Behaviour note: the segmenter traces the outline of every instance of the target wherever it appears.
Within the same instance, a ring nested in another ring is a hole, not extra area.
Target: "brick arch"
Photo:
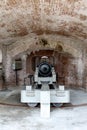
[[[55,70],[58,75],[58,79],[57,80],[59,84],[64,84],[62,85],[66,84],[67,80],[66,82],[66,78],[68,75],[68,68],[69,64],[71,64],[70,58],[71,59],[75,58],[71,55],[71,54],[63,52],[56,51],[52,49],[51,50],[47,49],[49,50],[42,49],[44,50],[40,50],[35,52],[31,52],[31,54],[27,56],[26,65],[26,73],[29,74],[34,74],[34,70],[32,69],[32,65],[35,63],[32,63],[33,56],[34,57],[38,57],[36,56],[40,57],[45,56],[43,55],[48,56],[49,59],[50,56],[54,57],[54,64]],[[77,68],[73,69],[73,71],[77,71],[75,69]]]
[[[16,56],[25,54],[37,51],[45,49],[43,50],[53,50],[60,51],[62,48],[62,51],[66,52],[73,55],[75,57],[79,56],[80,53],[79,48],[74,47],[76,46],[73,46],[70,44],[67,45],[65,42],[65,44],[61,42],[61,43],[60,45],[60,41],[56,41],[55,43],[52,42],[46,46],[45,46],[42,44],[39,43],[41,42],[37,40],[35,41],[31,41],[30,43],[28,42],[22,43],[18,44],[20,43],[15,43],[14,47],[13,45],[10,45],[8,48],[8,54],[12,56],[10,57],[16,57]],[[37,44],[38,43],[40,44]]]
[[[27,55],[25,56],[32,54],[30,53],[38,52],[42,50],[50,50],[48,51],[53,50],[55,53],[56,58],[57,56],[56,60],[57,62],[58,60],[58,64],[56,61],[56,63],[55,67],[60,77],[60,83],[62,84],[66,83],[64,84],[78,85],[78,82],[81,86],[82,84],[79,82],[83,79],[79,79],[78,81],[78,77],[79,73],[77,72],[78,66],[78,55],[80,58],[81,51],[79,47],[78,49],[76,43],[73,44],[68,41],[69,42],[68,44],[66,43],[67,41],[61,41],[60,43],[60,40],[56,40],[47,38],[47,44],[45,40],[45,44],[44,45],[42,40],[42,43],[40,38],[32,38],[30,39],[25,39],[27,40],[23,39],[25,40],[22,39],[19,44],[19,42],[14,43],[13,45],[9,45],[7,51],[7,59],[9,63],[5,65],[7,66],[5,68],[7,73],[6,75],[9,82],[12,78],[12,73],[14,73],[11,69],[11,67],[12,59],[18,56],[21,57],[23,57],[23,55]],[[22,75],[21,79],[23,82],[24,74],[26,72],[22,72],[25,71],[24,67],[23,69],[20,73],[20,75]],[[61,47],[58,48],[59,50],[56,49],[56,45],[61,45],[63,49],[62,50],[60,53]],[[8,71],[9,69],[9,73]],[[9,64],[11,65],[8,65]]]

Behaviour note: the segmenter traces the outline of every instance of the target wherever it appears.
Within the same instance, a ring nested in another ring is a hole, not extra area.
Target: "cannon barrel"
[[[47,62],[43,62],[39,64],[38,69],[38,73],[40,77],[45,77],[52,76],[52,66]]]

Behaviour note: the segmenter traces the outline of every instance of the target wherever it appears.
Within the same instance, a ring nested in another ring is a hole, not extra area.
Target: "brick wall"
[[[84,87],[85,89],[85,84],[83,85],[83,77],[85,67],[84,63],[84,59],[83,50],[85,50],[85,47],[82,46],[81,41],[76,40],[76,41],[72,39],[62,37],[62,38],[59,36],[55,36],[49,35],[44,38],[44,36],[42,35],[40,36],[35,36],[29,37],[29,36],[22,39],[13,44],[8,45],[5,49],[6,49],[4,59],[3,61],[5,74],[6,80],[6,84],[9,85],[16,85],[16,81],[15,72],[12,68],[13,61],[16,59],[21,58],[22,60],[22,70],[19,70],[18,73],[18,85],[23,85],[24,77],[28,74],[26,68],[27,70],[27,65],[31,66],[30,63],[31,62],[27,62],[27,58],[31,53],[32,51],[32,54],[36,54],[34,53],[37,52],[39,53],[40,50],[52,50],[54,51],[54,55],[57,61],[55,67],[58,72],[59,74],[60,72],[60,81],[59,79],[60,84],[64,84],[68,87],[70,86],[75,87]],[[45,44],[44,42],[43,38],[44,40],[45,38]],[[62,51],[61,49],[62,46]],[[30,73],[29,70],[28,72]],[[62,64],[62,68],[61,66]]]
[[[87,1],[81,0],[27,0],[0,0],[0,19],[1,17],[0,26],[0,45],[3,43],[7,46],[3,46],[2,51],[3,49],[3,71],[5,75],[6,80],[6,84],[15,85],[15,73],[12,69],[12,64],[15,59],[21,57],[23,64],[23,69],[19,71],[18,72],[19,84],[23,84],[23,79],[26,74],[26,58],[23,58],[32,53],[33,52],[45,49],[51,49],[57,52],[59,52],[61,48],[58,46],[60,45],[63,47],[62,54],[65,54],[59,57],[58,55],[58,60],[60,57],[60,62],[63,66],[62,70],[64,71],[59,73],[63,73],[65,80],[64,82],[68,85],[73,86],[80,86],[85,88],[87,80],[86,77],[86,71],[87,73],[86,67],[87,63],[86,58],[87,50],[86,52],[87,42],[87,30]],[[43,42],[42,38],[47,40],[47,42]],[[59,65],[55,67],[59,69],[59,71],[60,71],[59,66],[62,66],[58,64]],[[57,55],[56,58],[57,60]]]

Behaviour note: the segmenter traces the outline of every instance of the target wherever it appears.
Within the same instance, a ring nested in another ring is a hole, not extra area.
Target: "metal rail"
[[[87,103],[84,104],[74,105],[71,104],[59,107],[62,109],[65,108],[71,108],[80,107],[87,106]],[[9,106],[22,107],[28,108],[30,107],[25,104],[23,105],[15,104],[3,103],[0,103],[0,105]]]

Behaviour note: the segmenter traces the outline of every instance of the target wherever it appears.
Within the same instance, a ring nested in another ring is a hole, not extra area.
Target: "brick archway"
[[[5,45],[4,53],[5,54],[3,54],[5,58],[4,57],[3,63],[6,80],[6,83],[9,84],[15,83],[15,74],[13,70],[12,69],[12,61],[19,57],[20,58],[22,59],[23,66],[22,70],[18,72],[19,80],[19,85],[23,84],[24,77],[29,73],[34,73],[32,72],[31,72],[27,69],[30,64],[30,62],[27,57],[29,57],[31,54],[32,56],[36,54],[43,53],[40,51],[44,50],[45,51],[43,54],[48,54],[48,52],[46,53],[46,51],[51,51],[49,52],[53,51],[54,56],[56,59],[55,66],[56,72],[58,72],[60,78],[59,80],[60,84],[67,84],[67,86],[78,86],[82,87],[83,77],[83,72],[80,68],[80,66],[82,66],[84,70],[84,66],[82,56],[82,51],[79,47],[78,49],[77,46],[75,42],[70,43],[70,41],[67,42],[66,40],[61,41],[59,40],[51,39],[47,38],[45,42],[43,39],[39,38],[35,39],[33,37],[30,41],[29,37],[27,40],[23,42],[22,40],[21,45],[21,47],[19,43],[19,42],[6,46]],[[62,49],[61,47],[62,45]]]
[[[40,51],[33,52],[29,55],[27,56],[26,65],[26,74],[34,74],[34,71],[32,67],[34,63],[33,63],[32,59],[35,57],[49,56],[48,57],[48,58],[52,56],[54,59],[54,65],[56,72],[58,75],[58,83],[61,84],[65,84],[63,85],[68,84],[66,79],[68,76],[68,68],[71,63],[70,64],[70,59],[73,58],[72,55],[69,54],[69,53],[54,51],[56,50],[38,50]],[[74,67],[73,70],[74,71],[76,71]]]

